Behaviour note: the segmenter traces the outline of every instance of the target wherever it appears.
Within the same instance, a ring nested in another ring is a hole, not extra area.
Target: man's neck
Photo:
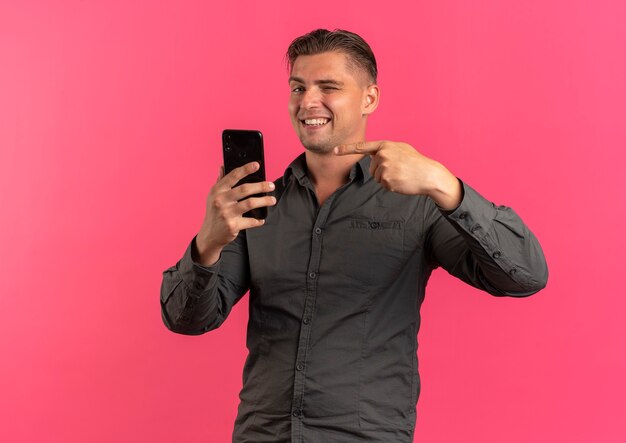
[[[338,156],[333,153],[325,154],[319,154],[306,151],[306,160],[309,177],[313,183],[320,206],[336,190],[348,182],[350,171],[354,164],[364,157],[361,155],[354,155]]]

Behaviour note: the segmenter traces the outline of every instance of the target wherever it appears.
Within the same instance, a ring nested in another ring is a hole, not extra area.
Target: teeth
[[[305,124],[310,125],[321,125],[325,124],[330,120],[326,118],[318,118],[316,119],[306,119],[304,120]]]

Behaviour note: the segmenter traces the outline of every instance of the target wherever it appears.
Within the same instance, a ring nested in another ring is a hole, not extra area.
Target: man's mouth
[[[300,120],[303,125],[306,126],[322,126],[328,123],[331,120],[328,118],[312,118],[310,119],[306,119]]]

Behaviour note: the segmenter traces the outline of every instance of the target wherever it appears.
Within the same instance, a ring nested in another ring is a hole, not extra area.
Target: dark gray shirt
[[[161,294],[162,317],[166,327],[177,333],[199,335],[220,326],[236,302],[250,289],[247,345],[249,352],[243,371],[243,388],[233,436],[234,442],[412,442],[420,384],[416,354],[421,305],[427,281],[433,269],[440,266],[463,281],[497,296],[529,296],[546,285],[548,270],[538,241],[512,209],[490,203],[464,182],[462,203],[453,211],[441,211],[429,197],[402,195],[385,190],[369,174],[369,155],[353,166],[347,183],[330,196],[320,208],[307,173],[305,156],[299,156],[276,183],[277,205],[269,208],[265,225],[240,233],[236,240],[227,246],[214,266],[204,267],[195,262],[195,239],[177,264],[164,272]]]

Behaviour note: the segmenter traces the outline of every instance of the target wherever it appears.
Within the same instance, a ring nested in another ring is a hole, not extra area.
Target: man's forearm
[[[207,238],[206,234],[202,231],[200,231],[192,243],[192,249],[191,251],[193,260],[205,267],[213,266],[219,260],[223,247],[211,245]]]
[[[447,211],[451,211],[457,208],[461,203],[463,196],[463,188],[458,178],[449,171],[440,163],[436,162],[432,174],[433,178],[432,189],[429,193],[429,197],[433,200],[438,207]]]
[[[511,208],[504,206],[497,206],[485,199],[465,183],[464,196],[460,205],[453,212],[443,211],[447,221],[442,219],[440,210],[428,214],[435,219],[428,236],[428,245],[436,262],[454,275],[469,283],[494,295],[525,296],[538,291],[546,285],[548,274],[545,258],[538,240],[515,212]]]

